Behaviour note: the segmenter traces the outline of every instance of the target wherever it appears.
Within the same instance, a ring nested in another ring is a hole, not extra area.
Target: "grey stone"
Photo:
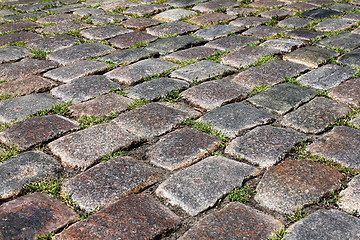
[[[102,75],[96,75],[92,76],[88,76],[73,80],[66,84],[56,87],[51,90],[51,94],[60,98],[66,102],[71,101],[75,103],[79,103],[88,100],[97,96],[101,94],[107,93],[114,89],[119,89],[120,86]]]
[[[345,50],[351,50],[359,47],[360,45],[360,36],[357,34],[350,33],[346,32],[347,33],[342,33],[325,38],[315,43],[315,45],[322,47],[333,48],[337,48]]]
[[[360,116],[359,116],[355,118],[350,121],[350,123],[354,124],[356,126],[360,127]]]
[[[229,22],[229,21],[234,19],[235,17],[224,13],[212,12],[214,13],[209,13],[199,16],[194,17],[188,20],[189,21],[197,25],[201,25],[206,26],[212,25]]]
[[[300,41],[301,40],[285,39],[271,39],[273,40],[268,40],[261,44],[259,45],[261,46],[275,49],[281,52],[282,53],[287,53],[292,51],[296,49],[305,45],[304,42]]]
[[[207,40],[214,40],[214,39],[226,36],[231,33],[235,33],[240,31],[244,28],[234,26],[226,25],[216,25],[201,29],[195,32],[194,35],[195,36],[203,38]]]
[[[218,50],[213,48],[202,46],[196,46],[198,47],[193,47],[186,49],[177,51],[173,53],[167,55],[163,57],[163,58],[167,60],[184,61],[190,61],[201,60],[217,53],[219,51]]]
[[[258,26],[265,23],[269,21],[268,19],[259,17],[240,17],[235,20],[230,22],[230,25],[241,27],[253,27]]]
[[[127,28],[139,30],[144,30],[144,29],[149,27],[158,25],[162,23],[160,20],[153,19],[147,18],[130,18],[122,23],[123,26]]]
[[[60,164],[53,158],[41,152],[32,152],[26,152],[16,157],[10,159],[0,165],[0,177],[1,181],[0,186],[0,199],[5,199],[14,196],[18,195],[25,186],[30,183],[48,178],[57,178],[62,169]]]
[[[77,30],[81,30],[87,28],[92,27],[92,25],[83,23],[81,22],[70,21],[70,22],[59,23],[54,25],[50,25],[43,28],[37,30],[37,32],[45,34],[57,34],[64,33]]]
[[[156,26],[150,27],[146,29],[147,33],[160,37],[166,37],[176,35],[181,35],[198,30],[200,28],[199,27],[180,21],[173,21]]]
[[[57,23],[61,23],[75,20],[81,18],[78,16],[76,16],[72,14],[54,14],[56,15],[51,15],[40,18],[35,22],[43,24]]]
[[[147,4],[145,5],[141,5],[131,6],[124,11],[125,14],[135,14],[141,17],[146,15],[149,14],[159,13],[159,12],[167,10],[169,7],[169,6],[158,4]]]
[[[9,16],[17,14],[18,12],[15,11],[10,9],[4,9],[0,10],[0,17]]]
[[[27,42],[35,40],[42,38],[42,36],[38,34],[30,32],[17,32],[9,34],[1,35],[0,36],[0,46],[9,45],[13,43],[22,42]]]
[[[286,3],[284,2],[283,2],[275,0],[257,0],[259,1],[255,1],[248,5],[249,7],[260,8],[260,9],[265,8],[267,9],[272,8],[277,8],[282,6]]]
[[[39,39],[32,41],[29,42],[26,46],[32,49],[39,49],[46,52],[57,50],[64,48],[70,47],[75,45],[75,44],[80,42],[80,39],[69,35],[53,35],[55,36],[51,36]]]
[[[150,42],[154,41],[159,37],[148,34],[142,31],[134,31],[129,33],[118,36],[109,40],[110,43],[116,47],[122,49],[132,47],[136,47],[137,44],[141,44],[140,45],[149,43]]]
[[[345,15],[342,17],[342,19],[346,19],[360,21],[360,13],[349,13]]]
[[[347,29],[355,25],[356,25],[357,21],[356,20],[342,19],[328,19],[315,25],[314,28],[315,29],[319,31],[323,31],[327,32],[334,31],[338,31]]]
[[[237,6],[240,4],[235,1],[229,0],[209,0],[211,1],[206,1],[208,2],[198,4],[191,9],[193,9],[202,12],[212,12],[217,10],[220,9],[228,8]]]
[[[339,204],[339,207],[343,210],[353,215],[354,211],[360,211],[360,188],[359,190],[360,182],[360,175],[357,175],[348,183],[346,189],[341,191],[339,194],[341,197],[342,195],[341,200]]]
[[[262,17],[272,19],[272,18],[283,19],[290,15],[294,15],[294,13],[280,9],[271,9],[273,10],[266,11],[259,14]]]
[[[258,11],[257,10],[252,8],[240,7],[235,7],[237,8],[233,8],[227,9],[226,13],[230,15],[234,15],[247,16],[254,14],[254,13]]]
[[[127,49],[121,50],[103,57],[99,58],[99,60],[107,62],[110,62],[121,65],[127,64],[150,57],[154,56],[158,53],[155,52],[140,48],[130,48],[132,49]]]
[[[55,8],[51,8],[45,11],[49,13],[55,13],[59,14],[70,13],[75,11],[84,7],[84,5],[79,3],[80,4],[63,5],[65,6]]]
[[[205,159],[196,164],[174,174],[162,183],[156,190],[156,194],[169,200],[171,204],[179,206],[192,216],[194,216],[212,206],[216,203],[218,199],[222,197],[235,187],[240,187],[244,179],[259,173],[257,169],[249,165],[228,159],[227,158],[214,156]]]
[[[28,12],[30,13],[25,13],[21,14],[6,16],[5,16],[1,18],[7,21],[17,21],[28,20],[30,18],[34,18],[46,16],[46,13],[44,12]]]
[[[189,17],[198,14],[194,11],[192,11],[184,9],[172,9],[158,14],[154,16],[154,18],[160,20],[169,22],[170,21],[174,21]]]
[[[198,3],[205,2],[208,0],[169,0],[165,2],[167,3],[165,4],[167,4],[173,7],[189,7]]]
[[[303,16],[307,18],[316,20],[321,19],[328,18],[330,17],[342,15],[342,13],[338,11],[326,9],[317,9],[308,11],[302,13],[302,17]]]
[[[99,15],[93,16],[88,19],[89,20],[94,24],[98,25],[103,24],[113,23],[117,23],[122,21],[128,19],[128,17],[124,15],[118,14],[107,14],[105,15]]]
[[[260,38],[268,38],[273,37],[278,34],[288,31],[288,30],[280,28],[275,27],[263,26],[256,26],[258,27],[251,28],[248,30],[242,33],[244,35],[251,35],[256,36]]]
[[[259,42],[259,38],[248,36],[235,35],[231,36],[228,36],[217,39],[209,42],[205,44],[205,47],[209,47],[217,49],[221,51],[232,50],[237,50],[246,46],[246,45],[250,45],[255,44]]]
[[[95,8],[81,8],[76,10],[72,13],[74,14],[82,16],[80,17],[91,16],[104,14],[107,12],[101,9]]]
[[[132,32],[132,30],[131,30],[114,25],[104,25],[106,26],[101,26],[83,30],[80,34],[86,38],[93,40],[103,40],[111,38],[127,33]]]
[[[317,97],[308,103],[300,107],[294,111],[286,115],[281,122],[284,125],[295,129],[305,133],[313,133],[315,134],[323,132],[328,126],[332,122],[342,117],[349,113],[350,109],[344,104],[338,103],[330,99],[322,97]]]
[[[360,34],[360,27],[357,28],[352,31],[351,32],[355,34]]]
[[[283,20],[278,23],[278,24],[280,27],[295,28],[300,28],[305,26],[312,22],[306,19],[296,17],[292,17]]]
[[[334,88],[329,94],[330,97],[335,99],[340,102],[342,102],[353,105],[357,107],[360,105],[360,78],[352,78]]]
[[[325,35],[321,33],[315,32],[317,31],[312,31],[307,29],[299,28],[297,28],[297,29],[286,32],[286,35],[290,36],[291,38],[301,40],[305,40],[309,41],[311,40],[320,39],[324,37],[325,37]]]
[[[28,49],[21,47],[14,46],[10,46],[10,47],[1,48],[0,51],[0,63],[15,61],[28,56],[32,55],[32,54]]]
[[[343,12],[348,12],[354,9],[358,9],[357,7],[351,4],[340,3],[337,3],[333,4],[327,7],[328,8],[332,10]]]
[[[0,25],[0,33],[3,34],[9,32],[21,31],[33,28],[38,28],[42,26],[38,24],[30,21],[21,21],[19,22],[11,23],[7,23]]]
[[[45,2],[43,3],[36,3],[28,5],[18,6],[17,5],[16,10],[19,10],[25,12],[32,12],[42,10],[45,8],[58,7],[59,7],[62,5],[56,2]]]

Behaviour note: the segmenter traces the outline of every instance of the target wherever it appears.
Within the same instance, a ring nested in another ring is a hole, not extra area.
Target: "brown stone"
[[[14,33],[3,35],[0,36],[0,46],[6,45],[18,42],[27,42],[40,39],[42,38],[41,35],[35,33],[29,32],[17,32],[15,33]]]
[[[198,25],[210,25],[227,22],[235,18],[233,17],[235,16],[228,15],[223,13],[219,13],[215,12],[217,13],[210,13],[200,16],[194,17],[188,20],[189,21],[194,23]]]
[[[341,102],[353,105],[359,108],[360,104],[360,78],[352,78],[345,82],[344,82],[333,89],[329,94],[329,96]]]
[[[118,36],[109,40],[110,43],[116,47],[121,49],[128,48],[137,44],[144,43],[148,43],[156,40],[159,37],[140,31],[135,31],[129,33]]]
[[[153,26],[159,25],[162,22],[159,20],[147,18],[131,18],[121,23],[127,28],[138,30],[143,30],[146,28]]]

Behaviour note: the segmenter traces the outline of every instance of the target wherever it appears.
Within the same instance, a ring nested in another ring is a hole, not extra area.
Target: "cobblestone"
[[[338,101],[353,105],[357,107],[360,105],[360,79],[358,78],[352,78],[334,88],[329,94],[329,96],[337,100]]]
[[[7,47],[0,49],[0,63],[2,63],[14,61],[24,58],[24,57],[31,56],[32,54],[28,49],[20,47],[12,46],[8,47]]]
[[[358,68],[360,65],[360,50],[358,49],[356,49],[339,57],[339,59],[338,59],[340,63],[347,65],[353,68]]]
[[[140,31],[135,31],[127,33],[126,33],[116,37],[109,39],[109,42],[116,47],[122,49],[128,48],[136,45],[137,44],[145,44],[156,40],[159,37]]]
[[[259,42],[259,39],[255,37],[247,36],[236,35],[232,36],[228,36],[224,37],[211,41],[204,45],[207,47],[215,48],[221,51],[232,50],[237,50],[246,46],[246,45],[250,45],[255,44]]]
[[[81,41],[79,40],[81,39],[72,36],[66,35],[53,35],[55,36],[51,36],[44,38],[38,39],[30,42],[26,44],[26,46],[32,49],[37,49],[41,50],[45,52],[53,51],[64,48],[73,46]]]
[[[348,33],[342,33],[329,37],[321,40],[316,43],[317,46],[331,48],[337,48],[345,50],[352,50],[360,46],[360,37],[358,34]]]

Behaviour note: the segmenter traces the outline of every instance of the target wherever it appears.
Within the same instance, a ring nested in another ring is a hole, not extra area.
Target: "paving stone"
[[[219,145],[221,141],[217,138],[206,134],[191,128],[182,128],[166,135],[159,140],[155,145],[151,146],[150,150],[147,154],[149,159],[151,163],[155,165],[172,171],[176,169],[185,167],[197,161],[207,155],[208,152],[216,149]]]
[[[212,110],[219,107],[225,103],[231,102],[231,101],[244,98],[250,90],[250,89],[240,85],[228,78],[224,78],[226,79],[215,80],[203,83],[199,85],[193,87],[181,93],[187,101],[194,105],[207,110]]]
[[[34,118],[21,122],[10,127],[0,132],[0,141],[5,144],[9,146],[13,146],[14,145],[18,146],[20,150],[25,150],[30,148],[40,143],[46,142],[62,135],[68,132],[80,129],[78,122],[66,118],[62,116],[54,115],[48,115]]]
[[[299,28],[304,27],[310,23],[312,21],[309,21],[309,20],[297,17],[293,17],[282,20],[277,24],[281,27],[294,28]]]
[[[311,4],[307,2],[296,2],[291,4],[290,4],[283,7],[282,8],[289,11],[300,11],[313,10],[318,8],[318,6]]]
[[[191,9],[193,9],[202,12],[212,12],[217,10],[226,8],[235,7],[239,5],[240,4],[235,1],[229,0],[210,0],[210,1],[203,3],[198,4]]]
[[[141,17],[149,14],[153,14],[161,12],[166,10],[170,7],[169,6],[157,4],[145,4],[147,5],[143,5],[131,6],[124,11],[125,14],[135,14]]]
[[[333,239],[333,240],[350,239],[357,239],[360,234],[359,230],[360,222],[358,218],[347,214],[338,210],[332,209],[328,210],[319,210],[293,225],[287,230],[290,233],[285,236],[284,240],[305,239],[324,239],[328,240]]]
[[[352,27],[352,26],[356,25],[357,21],[353,20],[343,19],[328,19],[324,21],[323,21],[314,26],[314,30],[315,29],[319,31],[323,31],[327,32],[334,31],[338,31],[345,30]]]
[[[53,35],[55,36],[51,36],[39,39],[32,41],[29,42],[26,46],[32,49],[38,49],[47,52],[56,50],[68,47],[74,46],[75,44],[80,42],[80,39],[69,35]]]
[[[318,39],[325,37],[325,35],[321,33],[315,32],[317,31],[313,31],[306,29],[299,28],[286,32],[286,35],[289,36],[294,39],[302,40],[306,40],[308,41]]]
[[[81,31],[81,35],[85,37],[86,38],[93,40],[103,40],[115,37],[119,35],[125,34],[133,31],[131,30],[114,25],[106,25],[104,26],[100,26],[88,29]]]
[[[61,6],[61,4],[56,2],[46,2],[44,3],[36,3],[28,5],[18,6],[17,5],[16,10],[19,10],[25,12],[32,12],[42,10],[46,8],[57,7]]]
[[[171,130],[178,124],[191,117],[198,116],[198,113],[195,111],[186,110],[177,108],[173,105],[169,104],[150,103],[140,108],[135,109],[129,112],[121,114],[118,118],[114,119],[114,122],[123,128],[128,130],[134,134],[147,139],[157,136],[161,135]]]
[[[326,9],[316,9],[312,10],[306,11],[302,13],[301,14],[301,15],[307,18],[315,20],[327,18],[331,17],[336,16],[342,15],[342,13],[338,11]]]
[[[156,40],[159,37],[140,31],[134,31],[129,33],[123,34],[114,38],[110,39],[109,42],[116,47],[122,49],[131,47],[137,44],[148,43]]]
[[[338,57],[339,53],[335,52],[334,50],[319,48],[311,46],[306,46],[308,47],[300,48],[290,53],[283,56],[283,59],[292,62],[306,65],[307,66],[313,68],[317,68],[321,64],[328,60],[332,57]]]
[[[269,20],[264,18],[258,17],[240,17],[235,20],[230,22],[230,25],[241,27],[245,27],[258,26],[269,21]]]
[[[236,138],[225,148],[225,153],[235,158],[241,158],[246,160],[263,168],[272,166],[273,165],[284,159],[285,155],[289,152],[294,145],[309,138],[305,134],[301,134],[295,131],[290,129],[268,126],[261,127],[258,127],[244,135]]]
[[[357,34],[350,33],[346,32],[347,33],[342,33],[325,38],[315,43],[315,45],[322,47],[333,48],[337,48],[350,51],[351,50],[359,47],[360,45],[360,36]]]
[[[0,12],[0,17],[9,16],[17,14],[18,12],[15,11],[10,9],[1,9]]]
[[[342,19],[346,19],[360,21],[360,13],[349,13],[345,15],[342,17]]]
[[[198,47],[193,47],[175,52],[164,56],[164,59],[168,60],[183,61],[188,61],[201,60],[217,53],[219,51],[218,50],[213,48],[201,46],[196,46]]]
[[[198,3],[205,2],[208,0],[169,0],[165,2],[167,3],[166,4],[171,6],[174,7],[179,7],[183,8],[181,7],[187,8],[185,7],[190,7]]]
[[[81,8],[76,10],[72,13],[78,15],[82,17],[98,15],[104,14],[107,12],[101,9],[95,8]]]
[[[321,97],[317,97],[308,103],[300,107],[296,110],[286,115],[281,122],[284,125],[295,129],[305,133],[311,133],[315,134],[323,132],[328,126],[332,122],[344,116],[349,113],[350,109],[346,105],[339,103],[327,98]]]
[[[293,13],[291,12],[280,9],[274,9],[272,10],[266,11],[259,14],[261,17],[268,18],[272,19],[273,18],[283,19],[288,16],[293,15]]]
[[[222,37],[226,36],[231,33],[236,33],[242,30],[243,30],[243,28],[234,26],[226,25],[215,25],[202,29],[201,29],[195,32],[194,35],[195,36],[206,39],[207,40],[213,40]]]
[[[147,33],[160,37],[166,37],[174,35],[181,35],[198,30],[200,28],[199,27],[180,21],[173,21],[156,26],[150,27],[146,29]]]
[[[105,74],[110,79],[116,80],[122,84],[133,85],[139,82],[145,78],[150,77],[157,74],[160,74],[173,68],[179,65],[158,59],[145,59],[127,66],[117,68]]]
[[[352,31],[351,32],[355,34],[360,34],[360,27],[357,28]]]
[[[155,200],[143,194],[135,195],[133,194],[118,201],[104,209],[94,214],[86,220],[78,222],[67,229],[57,236],[59,240],[71,239],[76,240],[80,240],[86,238],[91,240],[108,238],[113,239],[152,239],[165,234],[169,231],[174,230],[177,226],[181,224],[181,219],[168,209]]]
[[[84,59],[101,56],[115,51],[115,49],[109,46],[103,45],[105,44],[95,43],[85,43],[83,44],[77,45],[63,49],[57,50],[47,56],[48,60],[54,61],[62,65],[67,65]]]
[[[157,55],[157,52],[150,51],[140,48],[129,48],[131,49],[126,49],[118,51],[100,58],[99,60],[107,62],[108,61],[116,64],[120,64],[122,65],[127,64],[138,61],[139,60]]]
[[[328,8],[332,10],[343,12],[348,12],[354,9],[357,9],[357,7],[351,4],[338,3],[334,3],[336,4],[333,4],[327,7]]]
[[[302,207],[319,201],[321,197],[327,193],[341,188],[341,181],[345,178],[340,172],[335,169],[329,167],[317,162],[306,160],[292,160],[288,159],[275,166],[270,167],[258,184],[256,190],[257,193],[254,198],[260,205],[269,209],[285,214],[290,214]]]
[[[360,127],[360,116],[358,115],[359,116],[355,118],[350,121],[350,123],[354,124],[356,126]]]
[[[271,86],[278,83],[282,82],[286,77],[293,77],[309,69],[305,65],[293,63],[285,61],[279,60],[274,60],[276,61],[271,61],[264,64],[260,66],[253,67],[240,73],[235,76],[233,80],[247,87],[252,88],[265,84]]]
[[[221,63],[224,64],[234,67],[239,68],[245,68],[255,63],[262,58],[268,56],[278,53],[279,53],[279,51],[273,48],[248,47],[244,47],[227,55],[222,58]]]
[[[230,203],[223,209],[209,215],[202,219],[187,231],[179,240],[202,239],[245,239],[268,239],[272,237],[274,231],[277,231],[282,228],[283,224],[278,220],[255,209],[240,203]]]
[[[117,2],[112,1],[107,3],[102,4],[99,8],[100,8],[108,12],[109,12],[123,8],[127,8],[131,6],[135,6],[139,5],[138,3],[123,1],[115,1]],[[95,4],[98,4],[98,1],[96,1]],[[98,16],[100,16],[99,14]]]
[[[189,17],[198,14],[194,11],[192,11],[184,9],[172,9],[158,14],[154,16],[154,18],[160,20],[169,22],[172,21],[180,20],[180,19]]]
[[[250,45],[255,44],[259,42],[259,39],[255,37],[238,35],[234,35],[232,36],[228,36],[224,37],[211,41],[204,45],[207,47],[215,48],[221,51],[232,50],[237,50],[246,46],[246,45]]]
[[[252,35],[256,36],[260,38],[268,38],[273,37],[277,34],[279,34],[288,31],[288,30],[280,28],[265,26],[258,26],[253,28],[252,28],[242,33],[244,35]]]
[[[227,22],[235,18],[233,17],[235,16],[225,14],[223,13],[219,13],[215,12],[217,13],[210,13],[192,18],[188,20],[198,25],[210,25]]]
[[[334,1],[328,0],[311,0],[307,2],[314,5],[315,5],[319,7],[329,5],[334,4]]]
[[[129,147],[132,144],[139,141],[139,138],[116,125],[111,123],[105,123],[64,136],[48,144],[49,148],[54,155],[60,158],[63,166],[83,170],[93,165],[98,160],[104,156],[116,150]]]
[[[360,78],[352,78],[334,88],[329,94],[330,97],[336,99],[337,101],[353,105],[357,107],[360,106]]]
[[[196,164],[174,174],[159,186],[156,191],[157,195],[169,199],[171,204],[179,206],[192,216],[194,216],[212,206],[216,203],[218,199],[222,197],[234,188],[241,186],[244,179],[259,173],[257,169],[249,165],[228,159],[224,157],[213,156],[205,159]]]
[[[51,8],[47,10],[45,10],[46,12],[51,13],[60,14],[71,13],[75,11],[84,7],[84,5],[80,3],[79,4],[63,5],[65,6],[55,8]]]
[[[260,8],[274,8],[283,6],[285,3],[280,1],[274,0],[257,0],[259,1],[255,1],[248,5],[249,7]]]
[[[3,204],[0,206],[0,233],[3,239],[36,239],[41,236],[53,232],[55,232],[76,221],[79,216],[75,211],[67,206],[59,200],[44,193],[33,193]]]
[[[52,177],[53,178],[57,178],[62,169],[60,164],[56,160],[41,152],[37,152],[29,151],[31,152],[26,152],[16,157],[10,159],[6,161],[0,165],[0,177],[1,181],[0,188],[0,199],[6,199],[18,195],[25,186],[30,183],[44,179]]]
[[[75,79],[100,72],[105,70],[110,66],[107,64],[102,62],[91,60],[85,60],[83,61],[77,62],[71,65],[66,66],[54,69],[49,71],[44,74],[44,77],[50,78],[50,79],[62,82],[67,83]]]
[[[360,175],[357,175],[348,183],[346,189],[341,191],[339,195],[342,196],[339,204],[340,208],[348,213],[352,214],[355,210],[360,211],[360,204],[359,206],[360,200],[360,194],[359,196],[360,190],[359,191],[360,181]]]
[[[268,40],[261,44],[259,45],[261,46],[274,49],[282,53],[287,53],[292,51],[296,49],[305,45],[304,42],[303,42],[299,40],[288,39],[284,38],[285,39],[276,39]]]
[[[38,34],[30,32],[17,32],[15,33],[14,33],[3,35],[0,36],[0,46],[8,45],[13,43],[22,42],[27,42],[37,40],[41,38],[42,38],[42,36]]]
[[[49,94],[42,93],[40,94],[33,94],[19,97],[10,99],[4,100],[0,102],[0,122],[4,123],[8,123],[17,121],[21,121],[31,115],[36,113],[41,110],[50,109],[53,105],[62,103],[60,101]]]
[[[171,77],[185,80],[189,82],[195,82],[193,81],[201,82],[216,76],[221,75],[227,75],[236,72],[236,69],[228,66],[211,61],[207,60],[201,60],[203,61],[183,67],[174,71],[170,74]]]
[[[16,31],[20,31],[28,29],[41,27],[41,25],[35,23],[30,21],[20,21],[22,22],[8,23],[7,23],[0,25],[0,33],[2,34],[7,32]]]
[[[34,18],[46,16],[46,13],[44,12],[28,12],[30,13],[25,13],[21,14],[6,16],[2,17],[3,20],[8,21],[20,21],[27,20],[31,18]]]
[[[28,56],[30,56],[33,54],[27,49],[22,47],[12,46],[8,46],[10,47],[1,48],[0,51],[0,63],[15,61]]]
[[[81,30],[91,27],[92,27],[92,25],[74,21],[68,21],[70,22],[59,23],[54,25],[50,25],[43,28],[37,30],[37,32],[45,34],[54,34],[65,33],[70,31]]]
[[[98,25],[103,24],[113,23],[117,23],[125,20],[129,18],[128,17],[124,15],[118,14],[107,14],[105,15],[99,15],[93,16],[88,19],[89,20],[94,24]]]
[[[151,101],[154,100],[158,99],[165,96],[172,91],[176,91],[182,89],[187,88],[190,86],[187,82],[170,78],[159,78],[157,79],[156,79],[139,84],[127,91],[127,96],[134,99],[140,99],[140,98]]]
[[[147,18],[131,18],[121,23],[127,28],[138,30],[143,30],[146,28],[153,26],[159,25],[162,22],[159,20]]]
[[[71,14],[54,14],[56,15],[51,15],[39,18],[36,22],[39,23],[44,24],[57,23],[61,23],[75,20],[80,18],[81,17]]]
[[[358,6],[360,6],[360,1],[359,0],[355,0],[351,3]]]
[[[61,99],[66,102],[71,101],[74,103],[79,103],[88,100],[97,96],[103,94],[107,93],[114,89],[119,89],[119,85],[113,82],[104,76],[102,75],[92,75],[94,76],[89,76],[76,79],[66,84],[56,87],[51,90],[51,94]]]
[[[207,42],[206,40],[201,39],[191,36],[177,36],[179,37],[161,38],[149,44],[148,45],[145,49],[148,50],[158,52],[163,55],[174,52],[178,50],[186,48],[203,44]]]
[[[247,16],[253,15],[253,14],[258,11],[257,10],[252,8],[239,7],[233,8],[227,9],[226,13],[230,15],[234,15]]]

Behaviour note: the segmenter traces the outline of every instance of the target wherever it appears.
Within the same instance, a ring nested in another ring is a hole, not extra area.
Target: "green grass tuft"
[[[80,126],[81,129],[85,129],[102,123],[110,122],[110,119],[107,117],[100,117],[98,118],[92,115],[93,116],[87,117],[89,116],[83,116],[79,119],[77,121],[79,122]]]
[[[187,119],[189,120],[185,120],[184,123],[185,125],[190,126],[194,128],[207,134],[212,135],[218,138],[224,142],[228,142],[230,138],[220,131],[216,130],[214,130],[210,124],[193,120],[191,119]]]
[[[9,147],[7,147],[3,150],[5,151],[0,152],[0,162],[3,162],[11,158],[16,157],[19,153],[19,147],[15,145]]]
[[[182,93],[181,95],[182,90],[174,90],[172,91],[165,96],[160,99],[160,101],[164,102],[168,102],[172,103],[173,102],[177,102],[181,101],[181,100],[183,96]]]
[[[255,86],[252,91],[247,93],[249,97],[253,96],[261,92],[266,91],[266,90],[272,88],[268,85],[266,84],[262,84],[264,85]]]
[[[294,223],[306,217],[309,213],[309,212],[303,210],[303,208],[300,208],[296,210],[293,214],[289,215],[287,215],[287,217],[290,222],[290,223]]]
[[[285,231],[285,227],[283,227],[277,231],[276,230],[273,234],[274,236],[267,239],[268,240],[280,240],[284,238],[286,234],[290,233]]]
[[[133,103],[129,104],[129,109],[133,109],[141,107],[147,104],[148,102],[147,100],[140,98],[141,99],[136,99]]]
[[[44,180],[28,184],[24,189],[26,192],[30,193],[39,192],[43,192],[56,197],[60,195],[60,192],[62,183],[60,180],[56,179],[46,179]]]
[[[74,104],[72,103],[74,102],[70,101],[69,102],[61,104],[54,105],[51,109],[48,109],[40,111],[32,117],[34,117],[43,116],[51,114],[63,115],[63,116],[68,114],[70,111],[70,106]]]
[[[222,58],[232,52],[228,50],[226,51],[215,53],[215,54],[211,56],[206,58],[206,60],[208,60],[220,63],[222,59]]]
[[[254,188],[245,186],[247,187],[237,188],[236,188],[231,192],[230,192],[228,196],[231,201],[241,202],[242,203],[251,201],[250,200],[250,198],[256,194],[256,190]]]
[[[128,156],[127,152],[123,150],[117,150],[119,151],[115,151],[111,153],[110,153],[107,155],[103,157],[103,161],[101,162],[105,162],[111,159],[116,158],[122,156]]]
[[[40,59],[45,59],[47,55],[48,54],[51,52],[47,52],[39,49],[33,49],[31,50],[33,54],[31,57],[33,58]]]

